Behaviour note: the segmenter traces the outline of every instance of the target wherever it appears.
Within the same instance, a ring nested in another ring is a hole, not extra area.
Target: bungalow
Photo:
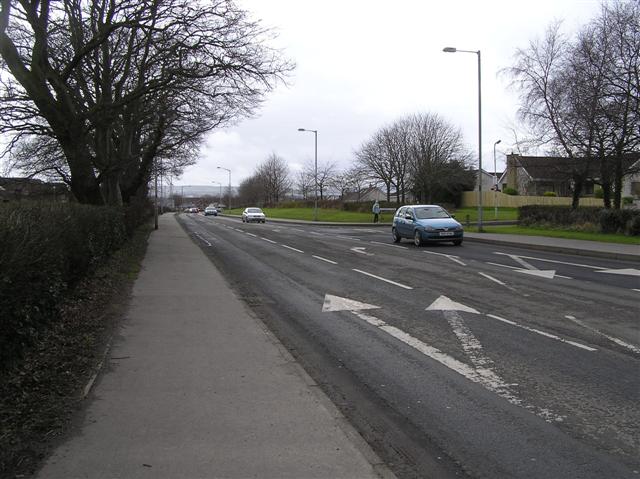
[[[507,156],[507,168],[499,180],[500,190],[504,191],[505,188],[513,188],[518,191],[520,195],[533,196],[542,196],[546,192],[553,192],[558,196],[571,196],[573,181],[571,171],[582,168],[585,160],[578,158],[524,156],[513,153]],[[625,169],[629,174],[625,176],[625,181],[623,189],[623,196],[635,196],[640,195],[640,180],[637,175],[640,165],[640,161],[637,155],[632,155],[626,160]],[[598,160],[594,160],[588,169],[587,181],[583,186],[583,196],[589,196],[594,194],[594,190],[600,176]]]

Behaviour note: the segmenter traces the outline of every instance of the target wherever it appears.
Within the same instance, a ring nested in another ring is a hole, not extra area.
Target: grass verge
[[[484,232],[488,233],[509,234],[550,237],[591,241],[606,242],[622,244],[640,245],[640,237],[628,236],[620,234],[611,234],[595,233],[579,231],[538,228],[522,227],[514,225],[512,226],[483,226]],[[464,231],[477,232],[477,227],[467,227]]]
[[[102,359],[106,345],[127,306],[131,288],[139,270],[151,228],[146,226],[138,229],[131,240],[90,276],[81,281],[61,307],[61,318],[38,338],[25,352],[21,359],[0,371],[0,478],[30,477],[37,470],[50,449],[64,434],[74,413],[82,404],[84,387]]]

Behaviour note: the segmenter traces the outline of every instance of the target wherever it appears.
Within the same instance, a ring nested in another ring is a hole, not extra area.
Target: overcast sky
[[[571,33],[598,13],[600,2],[593,0],[469,0],[459,1],[404,0],[388,1],[366,0],[324,0],[313,2],[297,0],[238,0],[253,16],[280,33],[274,44],[297,64],[288,86],[280,86],[268,96],[257,117],[243,121],[237,126],[211,133],[201,151],[201,159],[173,183],[181,185],[205,185],[217,181],[227,184],[228,174],[216,166],[230,169],[233,186],[252,174],[256,166],[273,152],[286,159],[293,173],[313,161],[313,134],[297,132],[299,127],[318,130],[318,163],[335,162],[342,170],[353,163],[353,152],[379,128],[404,115],[417,112],[435,112],[462,129],[465,141],[473,152],[477,152],[477,55],[467,53],[443,53],[443,47],[450,46],[468,50],[481,50],[482,60],[483,148],[483,169],[493,172],[493,144],[498,138],[498,171],[502,168],[505,153],[511,152],[514,139],[511,130],[516,123],[517,99],[515,92],[509,91],[507,79],[497,74],[499,70],[511,65],[516,47],[526,47],[529,41],[542,34],[554,19],[564,19],[564,31]]]

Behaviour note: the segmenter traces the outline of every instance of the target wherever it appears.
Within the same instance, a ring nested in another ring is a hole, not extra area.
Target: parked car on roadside
[[[242,221],[247,223],[252,222],[257,222],[266,223],[266,216],[263,211],[259,208],[255,207],[249,207],[244,210],[242,214]]]
[[[393,220],[392,231],[392,237],[394,242],[400,242],[402,238],[407,238],[412,239],[416,247],[429,242],[453,242],[454,245],[461,245],[463,240],[463,226],[457,221],[443,208],[437,205],[407,205],[401,207],[397,210]]]
[[[218,212],[216,208],[210,206],[205,208],[204,213],[205,216],[214,215],[212,216],[217,216]]]

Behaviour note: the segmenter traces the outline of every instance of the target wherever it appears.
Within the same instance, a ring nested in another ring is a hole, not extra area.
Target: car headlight
[[[429,225],[427,225],[424,227],[424,231],[428,231],[431,232],[436,231],[435,228]]]

